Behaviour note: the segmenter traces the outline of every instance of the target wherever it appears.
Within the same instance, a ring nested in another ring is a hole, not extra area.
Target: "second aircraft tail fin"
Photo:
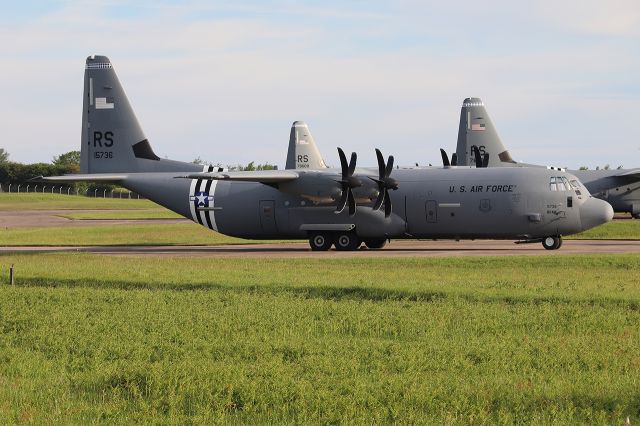
[[[286,162],[286,169],[309,169],[314,170],[328,168],[322,157],[316,145],[313,137],[310,132],[307,124],[301,121],[295,121],[292,125],[290,135],[288,151]]]
[[[503,166],[510,166],[516,163],[512,158],[509,152],[503,144],[488,114],[484,104],[480,98],[466,98],[463,102],[461,110],[457,145],[456,152],[458,161],[458,165],[472,165],[476,163],[474,156],[474,146],[478,148],[478,152],[482,155],[489,153],[488,167]]]

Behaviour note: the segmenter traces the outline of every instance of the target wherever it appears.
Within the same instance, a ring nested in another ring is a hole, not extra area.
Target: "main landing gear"
[[[309,242],[310,246],[313,251],[326,251],[330,249],[333,244],[337,251],[353,251],[359,249],[363,241],[358,236],[353,232],[341,232],[337,233],[329,232],[316,232],[310,235]],[[387,241],[384,239],[368,239],[363,242],[370,249],[380,249],[384,247]]]
[[[554,250],[559,249],[562,245],[562,237],[558,235],[559,236],[549,236],[542,239],[542,244],[545,249],[550,250]]]

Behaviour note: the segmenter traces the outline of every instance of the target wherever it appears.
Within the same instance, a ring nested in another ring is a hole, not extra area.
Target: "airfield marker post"
[[[11,264],[9,272],[9,279],[10,285],[14,286],[14,264]]]

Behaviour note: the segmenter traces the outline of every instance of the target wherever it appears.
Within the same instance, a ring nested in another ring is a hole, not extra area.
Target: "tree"
[[[7,162],[9,157],[9,153],[3,148],[0,148],[0,164],[6,163]]]
[[[579,170],[588,170],[588,167],[586,166],[580,166]]]
[[[80,151],[69,151],[54,157],[51,163],[55,166],[65,167],[76,168],[80,169]]]

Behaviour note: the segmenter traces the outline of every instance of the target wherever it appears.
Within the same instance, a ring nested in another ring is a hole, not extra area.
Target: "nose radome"
[[[580,215],[582,230],[586,230],[608,222],[613,219],[614,211],[610,204],[602,200],[591,197],[584,202],[580,207]]]

